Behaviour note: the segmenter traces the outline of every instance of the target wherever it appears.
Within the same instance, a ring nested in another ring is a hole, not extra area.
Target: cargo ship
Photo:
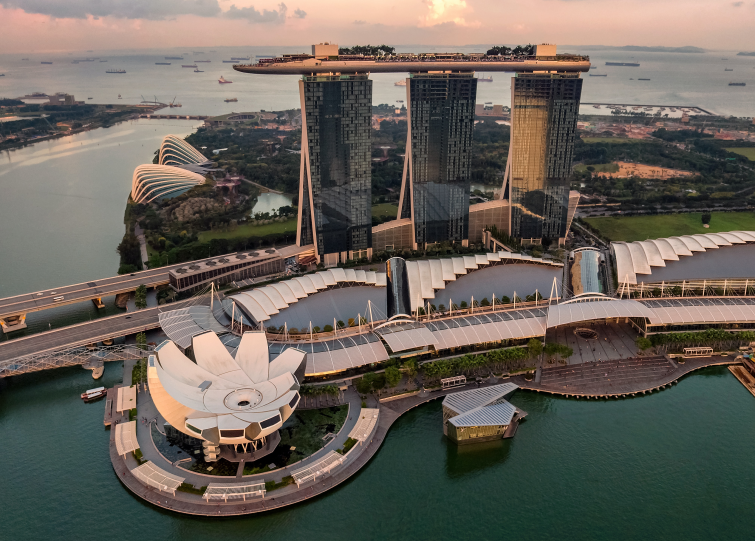
[[[155,63],[155,65],[171,65],[171,63],[169,62],[159,62]]]
[[[725,70],[725,72],[734,71],[733,68],[725,68],[724,72]]]
[[[606,62],[605,65],[608,66],[614,66],[633,67],[639,67],[641,63],[627,62]]]
[[[210,60],[194,60],[195,63],[209,63],[212,61]]]
[[[105,71],[107,72],[105,73],[112,74],[123,74],[127,73],[125,69],[109,69]]]
[[[607,77],[607,74],[594,74],[590,73],[589,76],[592,77]]]
[[[197,69],[199,68],[195,68],[193,71],[196,73],[204,73],[204,71],[202,70]]]
[[[746,86],[746,83],[744,82],[731,82],[727,85],[730,86]]]
[[[648,78],[638,78],[638,80],[643,81],[649,81],[652,79]]]
[[[230,63],[234,64],[237,62],[234,60],[224,60],[221,62],[226,63]]]
[[[224,79],[223,75],[222,77],[221,75],[218,81],[221,84],[228,84],[232,83],[232,81]]]
[[[229,102],[238,102],[238,99],[236,98],[228,98],[224,99],[224,102],[228,103]]]
[[[165,60],[183,60],[183,57],[181,56],[167,56],[166,55]]]
[[[231,60],[234,61],[249,61],[250,59],[250,57],[231,57]]]
[[[49,61],[42,61],[41,64],[45,64],[49,65],[54,63],[50,61]]]
[[[182,65],[182,68],[197,68],[197,66],[196,64],[193,64],[189,65]]]

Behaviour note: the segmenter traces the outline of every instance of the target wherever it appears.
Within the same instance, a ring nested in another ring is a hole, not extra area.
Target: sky
[[[385,0],[378,2],[346,0],[222,0],[0,0],[0,53],[16,53],[124,49],[223,46],[302,45],[330,41],[345,46],[358,44],[421,45],[441,45],[547,43],[582,45],[602,45],[695,46],[717,50],[755,51],[755,0],[518,0]]]

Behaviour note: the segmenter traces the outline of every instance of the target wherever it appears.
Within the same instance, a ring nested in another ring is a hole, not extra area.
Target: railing
[[[691,280],[652,282],[636,284],[620,283],[616,295],[620,298],[627,296],[634,298],[650,298],[683,297],[730,296],[734,295],[755,296],[755,278],[739,278],[735,279],[701,280]]]
[[[5,361],[0,361],[0,377],[4,377],[44,370],[84,364],[94,357],[103,361],[115,361],[145,358],[153,348],[149,345],[145,351],[133,345],[119,344],[108,346],[82,346],[28,355]]]

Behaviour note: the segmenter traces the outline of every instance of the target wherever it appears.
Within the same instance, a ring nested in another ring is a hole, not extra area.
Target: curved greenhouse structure
[[[138,203],[145,203],[179,196],[195,186],[204,184],[205,180],[204,176],[193,172],[178,168],[164,165],[145,164],[137,167],[134,171],[132,181],[131,198]]]
[[[183,139],[175,135],[167,135],[162,142],[159,151],[159,165],[179,166],[195,164],[202,164],[210,161],[197,150]]]

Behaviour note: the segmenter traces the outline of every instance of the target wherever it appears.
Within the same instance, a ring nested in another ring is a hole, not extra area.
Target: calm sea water
[[[653,395],[618,401],[581,401],[553,398],[518,390],[511,402],[530,413],[513,440],[456,448],[442,436],[440,402],[430,403],[407,414],[395,424],[375,458],[350,481],[314,501],[262,516],[218,520],[193,518],[160,511],[134,497],[121,485],[112,470],[107,449],[108,433],[102,426],[103,403],[83,404],[77,394],[93,385],[89,371],[74,367],[0,381],[0,432],[3,436],[4,455],[0,506],[3,510],[3,537],[9,539],[41,539],[54,533],[56,539],[78,539],[96,532],[123,539],[138,536],[165,540],[249,538],[268,540],[311,539],[437,539],[598,540],[673,539],[698,540],[751,538],[751,509],[755,494],[755,474],[749,466],[755,444],[755,400],[725,368],[712,368],[683,379],[677,386]],[[120,363],[107,365],[104,385],[115,383]]]
[[[231,64],[223,64],[221,60],[250,55],[253,63],[258,55],[275,55],[307,51],[309,47],[248,47],[244,48],[218,48],[216,53],[193,55],[191,50],[98,51],[86,53],[39,55],[0,55],[0,71],[6,74],[0,80],[0,96],[15,97],[35,92],[66,92],[91,103],[138,103],[144,98],[168,103],[174,99],[183,106],[170,113],[216,115],[236,111],[277,110],[299,107],[297,76],[267,76],[244,74],[234,71]],[[688,54],[627,52],[576,46],[563,46],[559,51],[588,54],[596,68],[592,73],[607,73],[608,77],[585,77],[582,101],[609,103],[699,106],[716,113],[752,117],[755,85],[755,57],[737,57],[735,51]],[[406,74],[373,74],[373,102],[395,104],[400,100],[406,101],[406,88],[393,85],[407,75]],[[510,105],[510,73],[493,73],[493,83],[479,83],[477,101]],[[481,47],[430,47],[397,46],[398,52],[482,51]],[[606,67],[605,61],[640,62],[640,68]],[[197,64],[204,73],[194,73],[193,68],[182,68],[181,64],[192,64],[192,59],[206,59],[212,62]],[[109,60],[71,64],[74,59],[94,56]],[[125,69],[128,73],[120,75],[104,73],[111,68]],[[728,87],[730,81],[747,82],[747,87]],[[165,60],[164,56],[175,56],[184,53],[184,60]],[[232,80],[233,84],[218,84],[219,76]],[[224,98],[239,98],[237,103],[224,103]],[[171,66],[157,66],[154,62],[171,62]],[[40,61],[53,61],[53,65],[41,65]],[[733,68],[734,72],[724,72],[725,67]],[[637,81],[648,77],[651,81]]]

